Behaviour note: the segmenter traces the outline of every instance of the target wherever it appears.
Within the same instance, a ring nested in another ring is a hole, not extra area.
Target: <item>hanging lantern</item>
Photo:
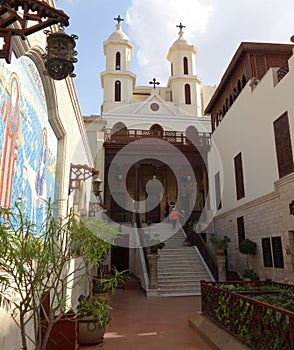
[[[77,58],[73,57],[77,55],[77,53],[74,49],[76,45],[75,40],[79,38],[75,35],[68,36],[61,27],[58,32],[43,31],[47,36],[47,46],[46,48],[47,54],[43,55],[43,57],[45,60],[45,66],[46,70],[44,73],[48,75],[55,80],[60,80],[64,79],[68,76],[74,77],[77,76],[73,73],[74,67],[73,63],[77,63]]]

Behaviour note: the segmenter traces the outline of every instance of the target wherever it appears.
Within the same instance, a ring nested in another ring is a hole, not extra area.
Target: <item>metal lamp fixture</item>
[[[93,179],[92,183],[92,187],[94,195],[97,197],[99,196],[102,191],[100,190],[100,186],[102,182],[102,181],[97,175],[97,177]]]
[[[75,63],[78,61],[76,57],[77,53],[74,49],[76,45],[75,41],[79,37],[73,34],[70,36],[65,33],[62,27],[61,27],[58,32],[52,32],[45,30],[44,32],[47,36],[47,45],[46,49],[47,53],[43,55],[45,62],[45,66],[46,70],[44,73],[48,75],[55,80],[60,80],[64,79],[68,76],[74,77],[77,76],[73,73],[74,67],[73,63]]]

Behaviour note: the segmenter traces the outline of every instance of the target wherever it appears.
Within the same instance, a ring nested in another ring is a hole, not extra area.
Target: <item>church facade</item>
[[[139,212],[142,223],[155,223],[164,220],[166,203],[174,202],[186,217],[198,221],[197,231],[206,233],[208,245],[210,233],[214,232],[220,236],[227,235],[232,239],[227,254],[227,269],[241,275],[245,269],[253,269],[261,279],[268,278],[293,283],[293,258],[294,254],[293,235],[294,219],[290,205],[293,200],[293,160],[292,156],[293,106],[290,92],[293,81],[293,44],[241,43],[217,88],[203,86],[196,73],[195,58],[198,50],[185,38],[181,24],[178,38],[171,46],[167,55],[171,68],[170,77],[166,87],[160,86],[154,77],[147,86],[136,86],[136,76],[129,70],[134,47],[117,21],[116,29],[103,44],[106,61],[105,71],[101,73],[101,82],[104,93],[101,116],[84,117],[97,168],[103,170],[101,175],[104,185],[102,196],[103,205],[111,219],[118,222],[134,222],[134,213]],[[248,258],[238,252],[239,243],[247,237],[257,244],[257,254]],[[154,180],[159,180],[161,186]]]
[[[204,87],[196,73],[195,57],[198,49],[186,39],[181,24],[178,38],[171,46],[166,56],[172,70],[166,87],[161,87],[154,77],[147,86],[136,86],[136,77],[130,70],[133,46],[123,30],[119,19],[115,30],[103,44],[106,61],[105,71],[101,73],[101,82],[104,94],[101,117],[84,118],[86,124],[90,142],[95,147],[96,168],[105,170],[101,177],[104,182],[103,204],[106,208],[109,216],[115,221],[133,221],[134,213],[139,211],[142,222],[157,223],[165,219],[165,204],[174,202],[187,218],[192,212],[200,214],[204,208],[208,192],[207,153],[210,147],[210,137],[211,125],[210,118],[204,116],[203,112],[214,90],[212,87]]]

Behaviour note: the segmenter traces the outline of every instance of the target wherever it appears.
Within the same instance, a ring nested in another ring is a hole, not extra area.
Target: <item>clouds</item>
[[[127,12],[127,20],[129,35],[136,47],[137,62],[133,69],[137,76],[137,82],[145,86],[151,78],[156,77],[162,85],[166,84],[170,71],[169,64],[166,58],[169,48],[178,37],[178,30],[176,26],[181,22],[187,27],[184,28],[185,36],[198,48],[197,63],[197,73],[205,84],[213,85],[218,83],[231,58],[242,41],[281,42],[289,42],[290,35],[294,34],[293,22],[294,4],[293,0],[283,0],[283,6],[271,5],[272,1],[264,0],[242,0],[238,1],[232,0],[180,0],[133,0]]]
[[[169,64],[166,58],[169,48],[178,37],[179,28],[175,28],[181,21],[186,27],[184,30],[190,40],[195,38],[196,33],[205,31],[207,25],[210,12],[210,7],[196,0],[183,0],[179,1],[171,0],[133,0],[127,12],[127,23],[129,27],[129,34],[130,38],[138,47],[137,56],[138,61],[136,69],[138,72],[137,77],[139,84],[145,85],[151,79],[155,77],[160,81],[162,85],[166,84],[170,69]]]

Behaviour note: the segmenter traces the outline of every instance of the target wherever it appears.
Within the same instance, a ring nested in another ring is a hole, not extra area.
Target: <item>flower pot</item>
[[[225,250],[223,249],[216,249],[216,255],[223,256],[225,255]]]
[[[107,302],[109,298],[109,293],[107,292],[103,293],[93,293],[93,296],[97,301],[102,302],[106,301]]]
[[[79,350],[78,339],[78,320],[77,315],[73,314],[74,315],[68,315],[61,318],[54,324],[51,330],[46,347],[46,350]],[[44,339],[47,326],[47,321],[43,320],[42,323],[42,339]]]
[[[105,333],[106,327],[101,327],[96,320],[91,317],[86,317],[82,319],[79,319],[79,344],[87,345],[98,344],[102,342]]]

